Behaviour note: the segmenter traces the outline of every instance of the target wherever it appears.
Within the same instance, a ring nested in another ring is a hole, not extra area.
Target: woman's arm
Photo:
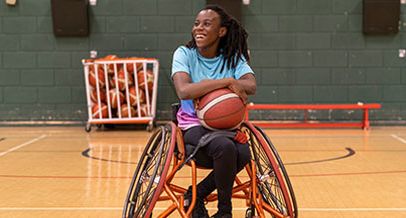
[[[232,82],[235,79],[229,78],[222,79],[216,80],[204,80],[200,82],[196,83],[192,83],[191,80],[190,76],[185,72],[177,72],[172,76],[177,94],[180,99],[193,99],[198,98],[213,90],[230,86]]]
[[[175,87],[177,94],[180,99],[193,99],[198,98],[213,90],[226,87],[230,88],[233,91],[242,98],[245,103],[247,100],[247,94],[251,95],[255,93],[256,89],[256,84],[255,77],[251,74],[247,74],[243,76],[238,80],[232,78],[228,78],[216,80],[204,80],[200,82],[196,83],[192,83],[189,75],[185,72],[177,72],[173,77]]]
[[[238,85],[242,87],[242,88],[246,93],[248,95],[254,95],[256,91],[256,80],[254,74],[250,73],[248,73],[244,75],[237,80],[235,80],[238,84]]]

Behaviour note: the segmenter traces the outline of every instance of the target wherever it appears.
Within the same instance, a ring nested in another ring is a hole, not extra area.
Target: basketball
[[[110,102],[111,108],[117,108],[118,104],[121,104],[125,102],[125,97],[123,93],[119,91],[115,90],[117,89],[111,89],[109,92]],[[118,91],[118,95],[117,94]]]
[[[150,116],[148,108],[148,105],[146,104],[141,104],[139,108],[140,112],[140,114],[142,117],[149,116]]]
[[[91,97],[92,102],[97,103],[99,98],[98,99],[97,89],[93,89],[90,94],[90,99]],[[106,102],[106,93],[104,89],[100,89],[99,93],[100,97],[100,101],[104,103]]]
[[[137,73],[137,75],[138,83],[140,88],[146,90],[146,85],[148,88],[150,94],[152,91],[153,86],[154,78],[153,72],[150,70],[146,70],[146,74],[145,71],[142,70]],[[145,77],[147,82],[146,84],[145,82]]]
[[[100,119],[109,117],[108,116],[108,109],[106,104],[102,103],[99,105],[101,105],[100,108],[98,104],[94,104],[92,107],[92,114],[93,118]]]
[[[127,104],[123,104],[123,106],[122,104],[120,108],[121,110],[121,116],[122,118],[135,117],[136,115],[136,110],[132,107]],[[119,118],[119,114],[117,110],[117,115]]]
[[[133,85],[133,77],[131,77],[127,72],[127,77],[123,69],[122,69],[118,72],[117,77],[117,82],[119,90],[125,90],[126,88],[126,78],[127,80],[128,86]],[[114,78],[113,79],[113,83],[116,84],[116,82]]]
[[[90,83],[92,87],[96,87],[97,82],[96,81],[96,77],[95,68],[92,66],[90,66],[89,69],[89,83]],[[99,87],[104,87],[105,83],[105,76],[103,68],[99,67],[97,73],[98,76],[97,77],[99,85]]]
[[[117,59],[118,57],[115,55],[108,55],[103,58],[99,60],[108,60],[108,61]],[[108,69],[107,73],[108,71],[108,74],[113,75],[114,73],[114,64],[108,64],[107,69]]]
[[[130,87],[129,89],[130,105],[135,106],[139,105],[138,104],[137,102],[139,101],[140,104],[145,102],[145,94],[143,90],[142,89],[138,89],[138,96],[136,90],[134,87]]]
[[[136,65],[136,72],[142,68],[142,64],[138,63],[136,64],[132,63],[128,63],[126,64],[127,70],[129,73],[134,73],[134,65]]]
[[[244,119],[245,111],[245,106],[243,102],[240,97],[229,89],[224,88],[215,90],[207,94],[200,98],[196,109],[197,115],[202,125],[207,128],[213,130],[218,129],[222,129],[231,130],[239,127],[239,126]]]

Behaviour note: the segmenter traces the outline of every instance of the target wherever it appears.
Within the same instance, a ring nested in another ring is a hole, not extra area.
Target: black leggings
[[[206,197],[217,188],[218,198],[218,208],[219,212],[227,213],[231,214],[232,208],[231,199],[232,189],[236,174],[243,169],[246,164],[250,161],[251,155],[248,144],[240,144],[235,142],[231,139],[226,137],[217,137],[204,147],[201,148],[195,155],[196,164],[201,167],[213,169],[208,176],[201,181],[197,186],[197,196],[202,199]],[[185,131],[184,136],[184,143],[196,146],[200,138],[207,133],[212,131],[200,126],[196,126]]]

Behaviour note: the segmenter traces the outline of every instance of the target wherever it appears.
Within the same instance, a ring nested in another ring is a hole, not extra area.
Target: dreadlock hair
[[[223,8],[217,5],[208,5],[202,10],[212,10],[219,14],[220,18],[220,22],[221,27],[226,27],[227,31],[225,36],[220,39],[219,46],[217,51],[217,55],[222,54],[226,61],[224,62],[220,72],[222,72],[224,68],[225,63],[228,69],[236,67],[237,63],[243,55],[247,62],[249,62],[248,47],[247,42],[248,34],[242,26],[239,21],[238,21],[224,10]],[[191,48],[197,48],[196,43],[193,37],[186,45],[186,47]]]

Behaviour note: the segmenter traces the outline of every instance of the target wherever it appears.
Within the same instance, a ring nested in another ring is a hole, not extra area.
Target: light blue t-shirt
[[[199,82],[205,79],[216,79],[231,78],[238,79],[248,73],[253,73],[251,68],[243,57],[237,62],[236,68],[227,69],[227,64],[224,65],[222,72],[220,72],[221,69],[225,60],[222,54],[214,58],[206,58],[200,55],[196,48],[188,48],[184,46],[181,46],[174,52],[172,66],[172,76],[178,72],[184,72],[188,73],[193,83]],[[183,131],[194,126],[200,125],[199,119],[197,117],[192,98],[189,100],[181,100],[181,106],[177,115],[178,125]]]

